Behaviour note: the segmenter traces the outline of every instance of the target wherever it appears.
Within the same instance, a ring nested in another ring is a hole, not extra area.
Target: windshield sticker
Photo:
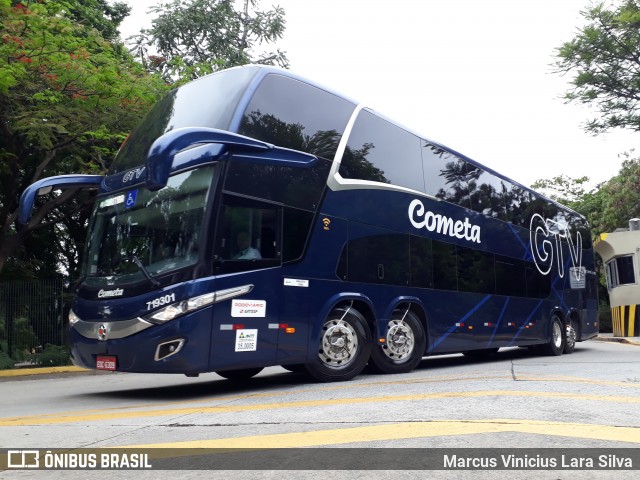
[[[262,300],[250,300],[240,299],[232,301],[231,312],[231,317],[266,317],[266,301]]]
[[[135,206],[137,198],[138,190],[134,190],[132,191],[131,191],[127,194],[125,204],[125,208],[129,209]]]
[[[125,202],[125,196],[123,195],[119,195],[117,196],[112,198],[108,198],[100,202],[100,208],[104,208],[109,207],[120,204]]]
[[[481,231],[480,226],[471,224],[466,216],[464,221],[451,219],[443,215],[434,213],[426,210],[423,204],[420,200],[414,199],[409,206],[408,213],[411,224],[418,229],[425,228],[431,232],[435,231],[441,234],[473,242],[480,243]]]
[[[257,351],[257,341],[258,329],[241,329],[236,331],[236,335],[235,352],[252,351]]]

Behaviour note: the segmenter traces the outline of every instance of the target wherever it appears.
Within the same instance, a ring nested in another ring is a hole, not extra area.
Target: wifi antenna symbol
[[[329,218],[324,218],[323,217],[322,222],[324,225],[324,230],[329,230],[329,228],[331,221]]]

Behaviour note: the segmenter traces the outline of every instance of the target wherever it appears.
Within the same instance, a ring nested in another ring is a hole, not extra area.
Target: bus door
[[[250,291],[240,296],[217,303],[214,309],[210,370],[220,370],[229,367],[236,369],[249,368],[275,362],[278,342],[280,309],[279,296],[282,282],[280,237],[281,207],[267,203],[232,195],[224,195],[217,228],[214,253],[215,288],[218,292],[243,286],[251,286]]]

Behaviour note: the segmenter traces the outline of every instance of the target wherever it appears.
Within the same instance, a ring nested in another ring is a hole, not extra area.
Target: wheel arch
[[[337,308],[354,308],[364,317],[372,337],[376,334],[376,322],[375,309],[372,301],[368,296],[355,292],[341,292],[329,298],[322,306],[316,318],[316,320],[310,332],[310,341],[312,345],[320,339],[321,333],[321,328],[325,320],[332,311]],[[310,349],[308,355],[310,359],[315,353]]]
[[[582,316],[579,310],[574,308],[571,308],[567,314],[566,318],[565,323],[570,319],[574,320],[576,326],[578,330],[581,330],[582,325],[581,322]],[[577,340],[579,341],[579,337]]]

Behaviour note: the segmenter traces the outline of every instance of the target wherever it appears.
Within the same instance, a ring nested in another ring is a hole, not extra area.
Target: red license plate
[[[116,371],[116,360],[117,360],[116,356],[97,356],[96,367],[99,370],[105,370]]]

